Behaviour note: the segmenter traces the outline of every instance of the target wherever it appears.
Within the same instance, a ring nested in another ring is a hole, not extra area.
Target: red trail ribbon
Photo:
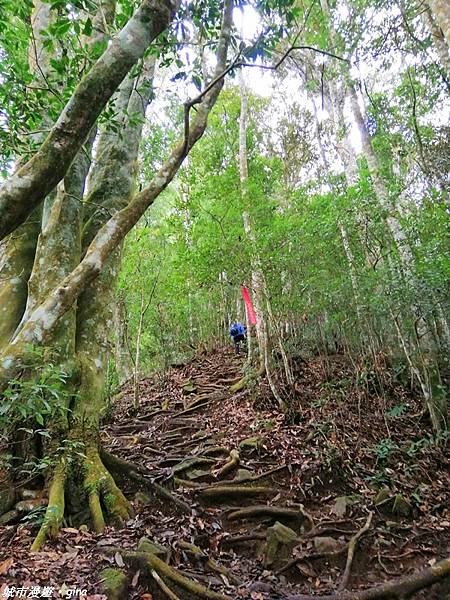
[[[246,287],[242,285],[241,288],[243,298],[246,306],[248,318],[250,325],[255,325],[257,324],[257,320],[255,311],[252,303],[248,289]]]

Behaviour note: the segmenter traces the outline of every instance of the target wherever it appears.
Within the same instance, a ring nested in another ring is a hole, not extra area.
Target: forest
[[[0,0],[0,598],[83,598],[101,600],[450,600],[450,272],[449,231],[450,147],[450,3],[443,0]]]

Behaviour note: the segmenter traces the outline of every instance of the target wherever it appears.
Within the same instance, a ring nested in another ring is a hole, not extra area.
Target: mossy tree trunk
[[[51,437],[39,449],[51,458],[51,465],[44,482],[36,478],[34,485],[43,485],[48,504],[43,524],[33,544],[33,550],[39,550],[46,539],[57,534],[66,514],[75,515],[73,523],[90,522],[96,531],[102,531],[106,518],[119,524],[131,516],[131,507],[100,458],[99,435],[99,417],[103,408],[105,376],[112,326],[114,297],[123,238],[172,179],[189,151],[206,129],[208,115],[215,103],[223,85],[222,74],[225,68],[232,21],[232,0],[225,0],[221,34],[217,48],[217,64],[212,80],[218,82],[206,91],[197,103],[197,110],[190,123],[188,140],[182,139],[174,148],[149,186],[141,192],[134,190],[138,151],[147,104],[151,100],[154,56],[145,61],[138,75],[125,78],[116,91],[114,101],[120,134],[104,128],[98,136],[95,158],[87,179],[90,163],[88,147],[76,157],[65,177],[47,201],[30,277],[26,306],[22,297],[23,319],[13,334],[5,337],[0,349],[0,392],[7,388],[11,379],[25,376],[32,379],[35,371],[26,369],[34,355],[33,346],[44,347],[44,357],[57,357],[60,366],[68,375],[66,409],[47,419],[46,427]],[[10,497],[9,485],[3,490],[0,475],[0,498]],[[12,190],[18,176],[14,176],[6,190]],[[155,2],[143,2],[142,6],[160,5]],[[147,29],[154,27],[147,18]],[[45,159],[53,160],[51,151]]]
[[[103,405],[106,367],[109,356],[110,331],[112,331],[114,298],[121,251],[119,246],[107,260],[101,273],[81,294],[75,307],[65,313],[55,330],[53,339],[60,342],[55,350],[62,359],[69,359],[74,368],[73,379],[76,393],[72,401],[66,427],[58,431],[52,444],[68,444],[59,438],[63,435],[72,447],[78,447],[83,455],[69,471],[57,465],[49,488],[58,490],[54,495],[50,494],[45,522],[33,546],[37,550],[48,535],[57,532],[64,512],[64,498],[59,488],[70,489],[68,512],[76,512],[86,498],[89,504],[91,525],[100,533],[105,525],[104,511],[114,523],[120,523],[131,515],[132,509],[99,457],[99,418]],[[43,245],[51,257],[53,246],[61,249],[56,274],[48,278],[44,276],[45,268],[56,261],[40,261],[37,278],[50,286],[44,290],[44,296],[78,264],[81,255],[109,216],[126,206],[133,192],[137,157],[145,113],[151,94],[155,57],[151,56],[138,79],[127,77],[113,99],[121,127],[121,134],[113,133],[106,127],[100,132],[94,166],[90,174],[88,191],[84,204],[80,203],[87,172],[80,153],[76,162],[77,170],[68,172],[72,186],[69,196],[61,203],[68,220],[61,218],[61,209],[57,204],[59,193],[52,208],[49,221],[54,217],[59,219],[60,226],[53,229],[51,235],[44,238]],[[47,233],[48,225],[41,235]]]
[[[144,54],[151,42],[168,27],[179,4],[170,0],[143,0],[140,6],[124,27],[107,47],[102,55],[81,80],[40,149],[7,180],[0,190],[0,240],[18,227],[51,191],[64,176],[104,107],[129,71]]]
[[[29,279],[32,272],[38,238],[41,228],[42,206],[33,211],[22,225],[15,230],[1,242],[0,251],[0,348],[10,341],[23,316],[27,302],[28,294],[27,288]],[[30,16],[32,39],[28,53],[28,63],[30,71],[38,84],[44,86],[53,73],[50,61],[54,58],[55,51],[46,50],[42,33],[53,24],[56,13],[51,11],[51,5],[38,0],[34,0]],[[48,114],[39,115],[44,127],[51,127],[51,120]],[[42,141],[43,133],[30,133],[36,143]],[[20,157],[17,161],[19,168],[21,163]]]

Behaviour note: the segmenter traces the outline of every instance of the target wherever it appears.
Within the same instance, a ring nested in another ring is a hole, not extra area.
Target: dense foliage
[[[240,91],[231,83],[214,110],[207,133],[192,153],[172,188],[161,198],[157,207],[127,241],[120,287],[129,317],[126,321],[128,344],[132,346],[142,311],[141,294],[147,299],[141,343],[144,368],[158,368],[187,354],[199,345],[226,341],[228,322],[234,317],[245,319],[239,284],[251,286],[252,257],[258,256],[267,281],[267,294],[272,310],[270,327],[273,343],[280,336],[291,353],[307,349],[328,352],[345,351],[357,359],[357,376],[372,379],[387,365],[404,384],[424,389],[424,379],[433,380],[434,393],[441,396],[449,370],[444,351],[448,344],[448,301],[449,257],[446,248],[448,170],[448,81],[416,6],[401,10],[388,4],[352,3],[340,11],[322,3],[307,11],[298,5],[297,23],[303,23],[301,41],[335,53],[350,63],[306,50],[294,51],[268,80],[272,87],[259,97],[260,83],[253,69],[246,70],[252,92],[247,138],[249,175],[243,200],[238,164]],[[144,180],[152,171],[151,153],[178,124],[177,116],[162,123],[154,113],[142,149],[146,169],[141,176]],[[364,105],[362,131],[356,127],[350,87],[356,92],[360,107]],[[256,240],[247,239],[241,215],[248,206]],[[374,156],[368,156],[360,134],[365,135]],[[279,56],[287,46],[282,44],[276,49]]]

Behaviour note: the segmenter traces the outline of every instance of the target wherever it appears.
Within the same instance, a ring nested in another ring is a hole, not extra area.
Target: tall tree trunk
[[[114,355],[115,365],[119,386],[122,386],[125,382],[129,380],[132,374],[133,370],[130,353],[128,333],[128,326],[126,309],[122,295],[117,295],[113,311],[114,327],[115,332],[114,339]]]
[[[3,250],[0,255],[0,348],[10,341],[23,316],[27,302],[27,289],[30,276],[32,272],[38,238],[41,229],[42,207],[38,207],[27,220],[2,242]],[[48,29],[55,19],[55,11],[51,12],[51,5],[40,0],[34,0],[30,19],[31,25],[31,41],[28,52],[28,60],[29,68],[38,85],[45,86],[52,71],[51,60],[54,56],[54,49],[51,53],[45,47],[42,32]],[[46,113],[41,115],[44,128],[52,126],[50,118]],[[37,143],[42,141],[43,133],[33,133],[32,138]],[[17,161],[20,168],[20,157]]]
[[[11,339],[23,315],[27,300],[27,288],[33,265],[36,249],[38,236],[41,228],[41,210],[37,209],[27,220],[27,221],[7,238],[4,243],[4,248],[0,257],[0,348],[4,347]]]
[[[432,41],[441,64],[448,74],[450,72],[450,55],[449,44],[445,38],[442,30],[435,20],[430,8],[431,3],[429,1],[428,6],[424,5],[421,14],[422,20],[430,33]]]
[[[254,303],[257,322],[256,329],[259,351],[260,364],[258,374],[265,373],[272,392],[280,407],[283,411],[285,406],[273,378],[271,371],[271,353],[267,317],[264,305],[269,303],[266,284],[259,255],[258,255],[256,239],[247,207],[249,200],[247,188],[248,180],[248,161],[246,137],[247,133],[248,99],[244,76],[241,70],[239,75],[240,79],[240,89],[241,103],[239,127],[239,166],[241,189],[241,194],[245,208],[242,213],[244,229],[251,248],[252,257],[251,262],[252,271],[251,276]],[[252,333],[248,331],[248,338]]]
[[[177,144],[149,187],[141,193],[135,193],[136,161],[146,106],[150,97],[154,63],[150,57],[137,80],[130,78],[124,80],[116,94],[116,108],[120,107],[118,118],[121,123],[120,135],[103,128],[97,142],[95,162],[89,178],[88,191],[84,203],[80,203],[87,169],[86,164],[76,160],[49,206],[48,216],[40,235],[38,255],[34,263],[35,286],[32,295],[33,305],[15,335],[0,348],[0,389],[4,390],[10,379],[19,375],[34,354],[31,346],[43,346],[46,352],[59,352],[63,368],[71,362],[71,375],[67,388],[71,390],[69,412],[46,423],[52,438],[45,448],[56,461],[54,469],[49,472],[45,486],[48,497],[46,516],[33,545],[33,550],[38,550],[49,536],[56,536],[65,512],[77,513],[88,502],[94,529],[101,532],[105,523],[104,512],[113,521],[121,522],[131,514],[131,508],[100,458],[99,437],[99,420],[104,401],[105,373],[110,350],[110,333],[112,329],[112,310],[123,237],[138,220],[146,209],[173,178],[187,153],[205,131],[208,116],[223,85],[222,78],[205,93],[190,124],[189,138]],[[225,69],[232,19],[232,1],[226,0],[221,35],[218,45],[215,78]],[[0,499],[6,495],[0,489]]]
[[[431,11],[433,17],[437,25],[439,26],[443,33],[444,38],[446,42],[447,48],[450,48],[450,6],[447,0],[428,0],[428,5]]]

